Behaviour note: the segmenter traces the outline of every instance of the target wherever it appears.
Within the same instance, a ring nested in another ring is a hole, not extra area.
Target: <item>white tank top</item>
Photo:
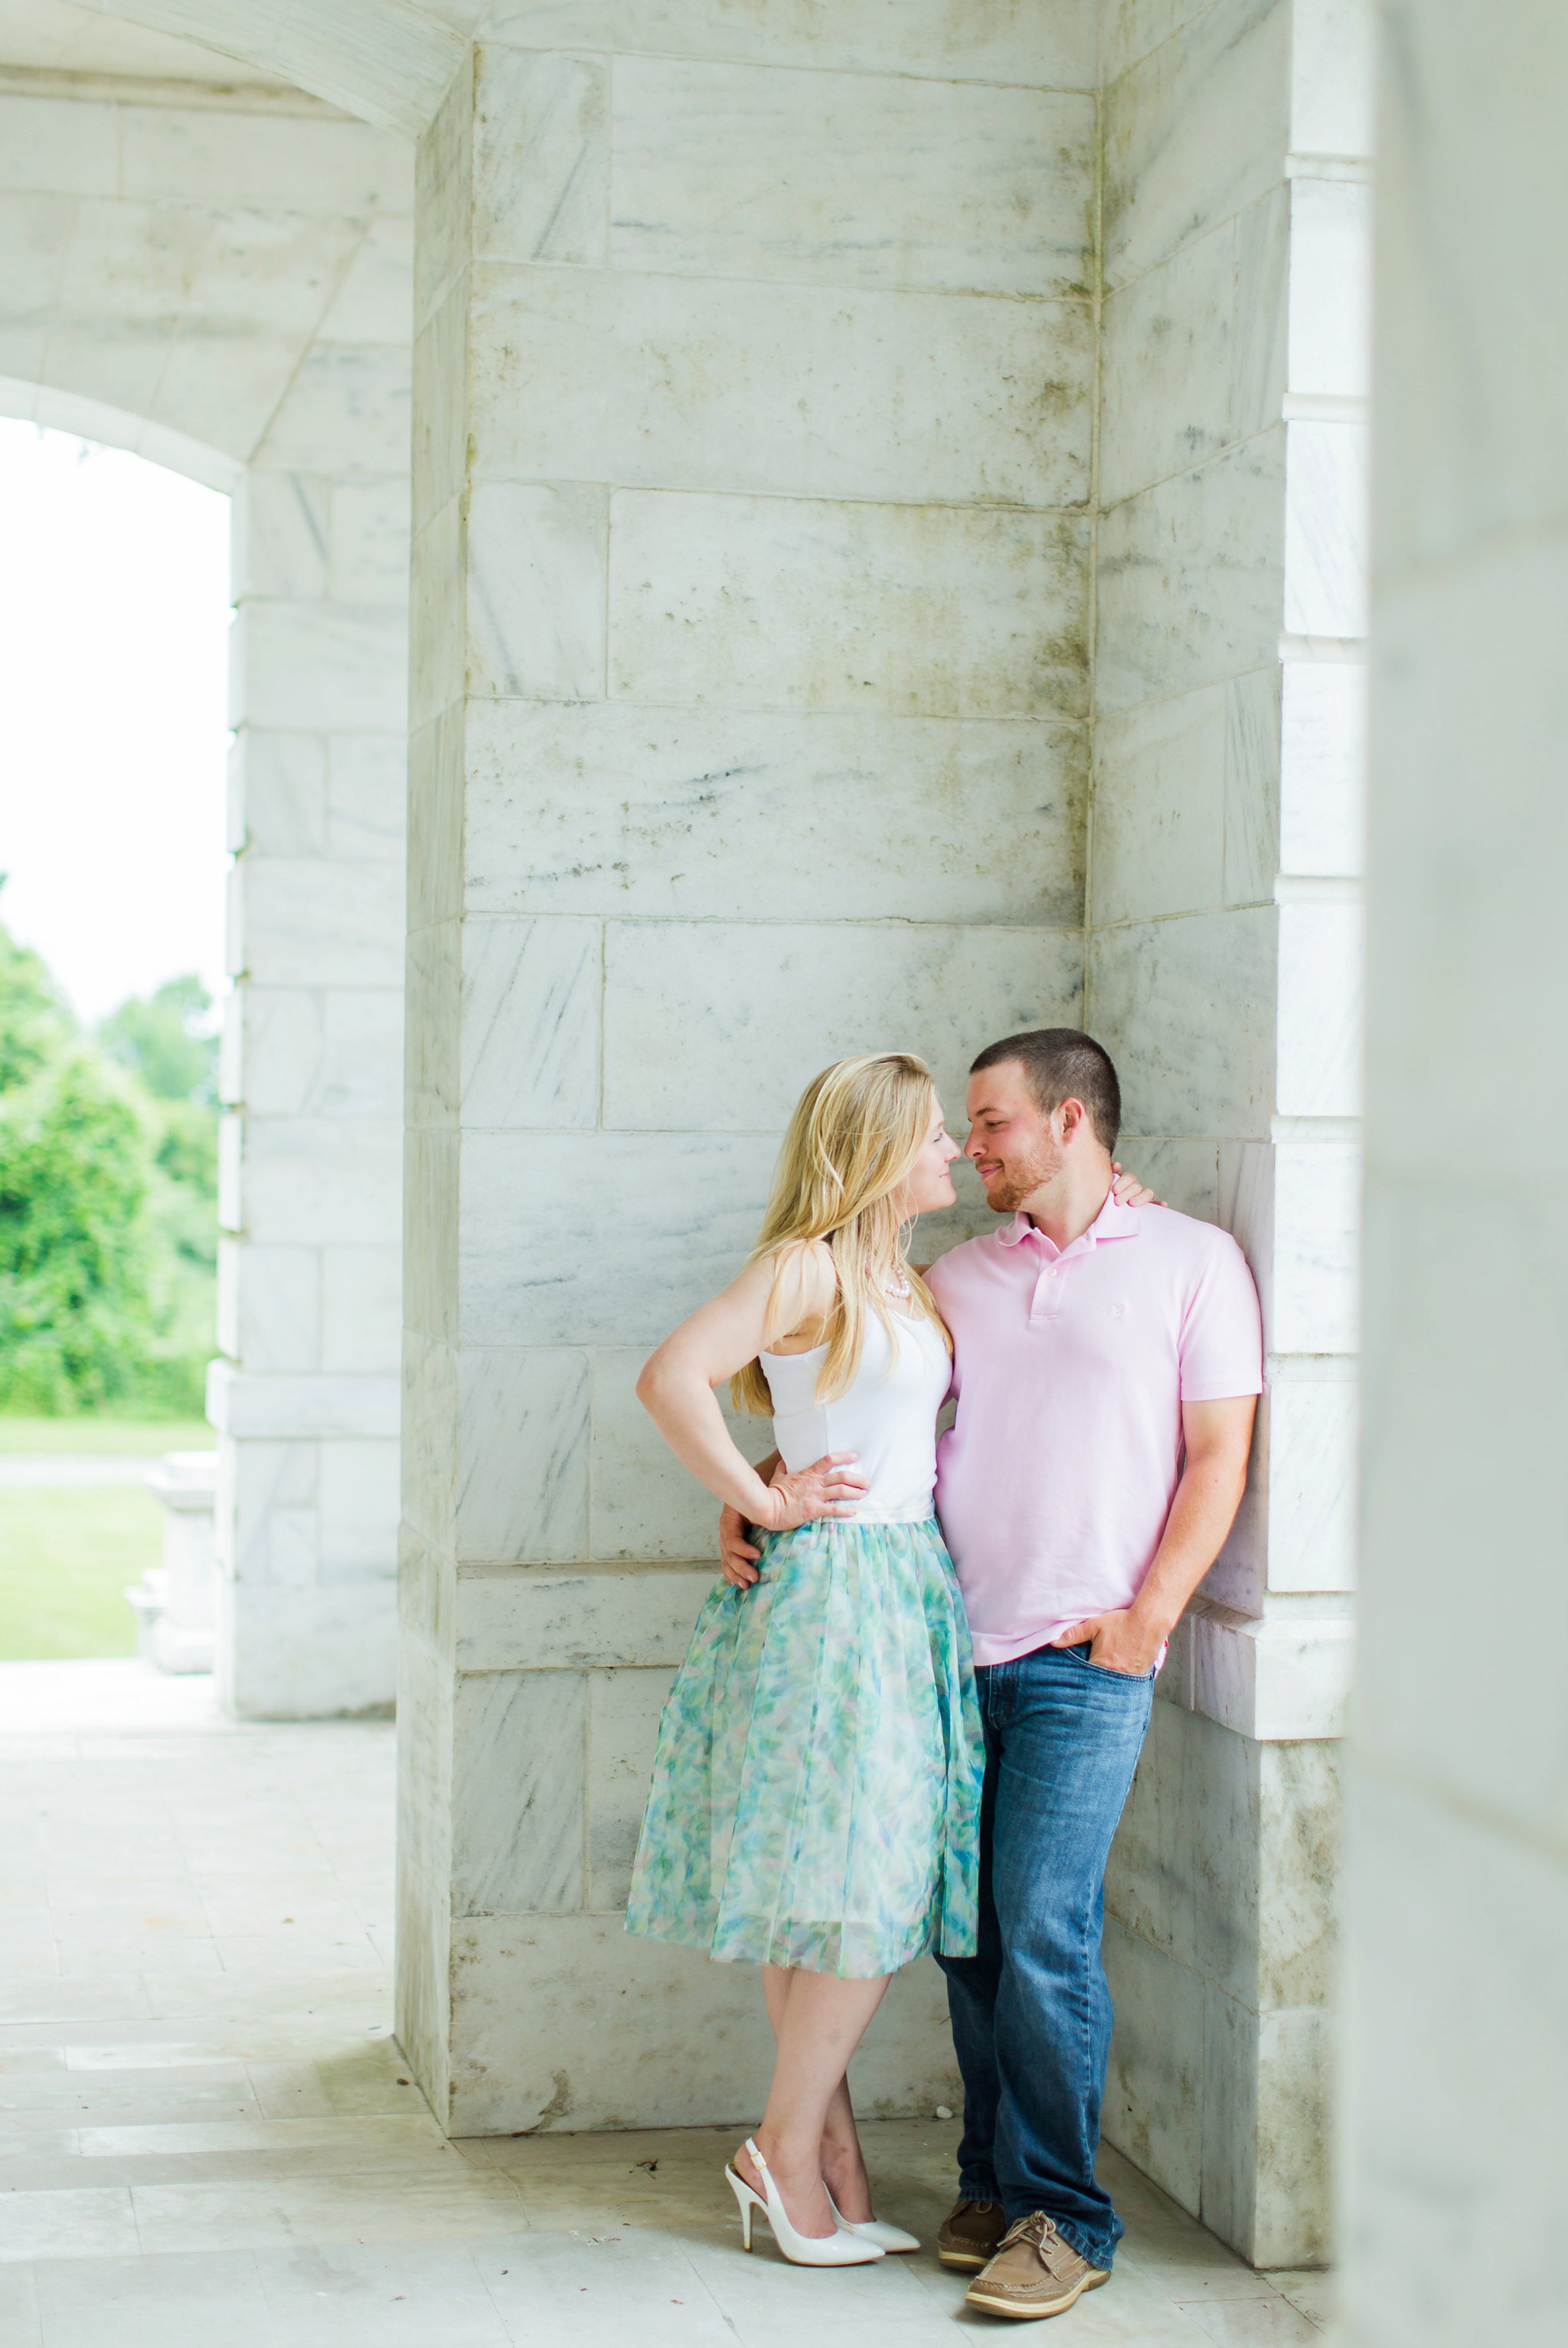
[[[774,1442],[787,1469],[795,1472],[829,1452],[852,1451],[869,1488],[857,1502],[854,1519],[862,1522],[917,1521],[931,1515],[936,1475],[936,1420],[950,1384],[951,1364],[941,1333],[924,1316],[907,1316],[894,1309],[897,1354],[878,1316],[867,1312],[861,1362],[848,1389],[824,1404],[816,1401],[815,1388],[827,1349],[825,1345],[788,1355],[764,1351],[759,1356],[774,1405]]]

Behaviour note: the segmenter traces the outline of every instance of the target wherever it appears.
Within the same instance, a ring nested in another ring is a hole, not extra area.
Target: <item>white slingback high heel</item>
[[[886,2254],[904,2254],[917,2251],[921,2248],[917,2238],[905,2230],[874,2218],[865,2221],[852,2221],[843,2217],[825,2180],[825,2189],[836,2223],[842,2230],[874,2244]]]
[[[766,2162],[750,2138],[744,2147],[763,2180],[765,2195],[760,2194],[727,2163],[724,2173],[738,2203],[744,2250],[751,2251],[753,2213],[760,2209],[765,2216],[781,2253],[789,2262],[803,2266],[835,2267],[873,2262],[885,2255],[881,2246],[841,2228],[826,2238],[805,2237],[792,2225]]]

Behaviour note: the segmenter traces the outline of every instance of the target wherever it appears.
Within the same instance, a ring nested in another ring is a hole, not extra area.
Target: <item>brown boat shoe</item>
[[[996,2253],[966,2293],[965,2305],[990,2313],[1020,2320],[1043,2319],[1067,2311],[1085,2292],[1108,2281],[1109,2272],[1093,2268],[1062,2239],[1052,2220],[1040,2210],[1015,2221],[1007,2230]]]
[[[968,2271],[979,2271],[992,2260],[1008,2228],[1000,2201],[959,2199],[937,2234],[938,2259],[945,2267]]]

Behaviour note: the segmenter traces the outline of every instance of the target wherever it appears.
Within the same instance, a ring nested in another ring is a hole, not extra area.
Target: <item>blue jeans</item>
[[[1093,2171],[1113,2015],[1101,1957],[1104,1869],[1149,1721],[1153,1683],[1091,1664],[1087,1647],[1040,1650],[976,1672],[987,1751],[981,1824],[979,1954],[944,1960],[952,2026],[965,2089],[964,2133],[959,2150],[960,2196],[1001,2202],[1009,2220],[1043,2209],[1070,2245],[1094,2266],[1108,2270],[1123,2227]]]

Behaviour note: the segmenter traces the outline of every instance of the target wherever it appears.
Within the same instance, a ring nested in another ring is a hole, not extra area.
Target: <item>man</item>
[[[967,1152],[1005,1227],[953,1249],[927,1275],[954,1339],[957,1420],[940,1446],[936,1503],[969,1615],[986,1745],[979,1954],[943,1962],[966,2099],[958,2202],[938,2236],[943,2263],[975,2274],[967,2303],[1012,2319],[1049,2318],[1107,2280],[1122,2225],[1093,2172],[1112,2014],[1100,1953],[1105,1865],[1149,1720],[1154,1674],[1169,1633],[1225,1540],[1244,1489],[1262,1359],[1258,1302],[1244,1259],[1228,1233],[1162,1207],[1125,1208],[1112,1196],[1121,1096],[1113,1065],[1100,1045],[1076,1030],[1046,1029],[1012,1036],[982,1051],[970,1074]],[[722,1535],[727,1555],[745,1553],[744,1529],[727,1513]]]

